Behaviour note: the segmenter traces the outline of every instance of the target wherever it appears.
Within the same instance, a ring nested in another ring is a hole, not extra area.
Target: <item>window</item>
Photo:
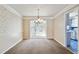
[[[31,38],[46,38],[47,35],[45,34],[47,33],[46,30],[46,20],[40,21],[42,20],[37,21],[39,20],[31,20],[30,25],[30,32]]]

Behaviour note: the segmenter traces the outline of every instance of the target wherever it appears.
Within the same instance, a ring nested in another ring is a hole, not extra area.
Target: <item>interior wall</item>
[[[30,19],[29,21],[28,17],[23,17],[23,39],[29,39],[30,37]]]
[[[79,7],[79,6],[75,6],[72,5],[69,7],[71,8],[69,8],[66,10],[62,13],[61,13],[57,16],[54,18],[54,39],[58,41],[58,42],[64,46],[66,46],[65,31],[65,14],[66,12],[65,11],[67,11],[73,8],[74,7],[75,8],[78,7]],[[79,29],[78,30],[78,41],[79,39]],[[78,48],[79,46],[79,41],[78,43]],[[79,26],[77,27],[79,28]],[[71,6],[72,6],[74,6],[72,7]],[[78,24],[79,24],[79,23],[78,22]]]
[[[48,21],[47,19],[47,35],[48,39],[54,39],[54,21],[53,23],[54,20],[53,19],[49,19]]]
[[[64,13],[61,14],[54,19],[54,39],[58,41],[60,43],[65,46],[65,22],[64,17]]]
[[[30,37],[30,22],[31,18],[27,16],[26,15],[23,19],[23,38],[25,39],[29,39]],[[53,26],[54,24],[52,19],[48,19],[47,22],[47,38],[49,39],[53,39],[54,34],[53,31],[54,33],[53,28],[54,30]]]
[[[0,53],[4,53],[5,52],[16,44],[22,40],[22,18],[19,16],[6,9],[6,8],[1,5],[0,6]]]

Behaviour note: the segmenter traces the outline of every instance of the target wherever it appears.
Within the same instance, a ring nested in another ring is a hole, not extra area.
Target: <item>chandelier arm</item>
[[[38,20],[39,18],[39,7],[37,11],[38,11]]]

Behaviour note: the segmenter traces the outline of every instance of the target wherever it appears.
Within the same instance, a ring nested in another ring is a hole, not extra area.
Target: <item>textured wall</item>
[[[14,45],[14,44],[22,39],[22,33],[21,35],[22,31],[22,21],[20,16],[18,16],[5,8],[1,5],[0,6],[0,53],[2,53]]]

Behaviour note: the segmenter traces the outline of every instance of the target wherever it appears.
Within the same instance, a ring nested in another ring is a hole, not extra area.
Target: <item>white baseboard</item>
[[[3,54],[9,50],[20,42],[23,40],[21,39],[18,41],[13,45],[6,50],[1,53],[2,54]]]
[[[68,50],[73,53],[72,51],[60,42],[54,39],[56,41]]]

